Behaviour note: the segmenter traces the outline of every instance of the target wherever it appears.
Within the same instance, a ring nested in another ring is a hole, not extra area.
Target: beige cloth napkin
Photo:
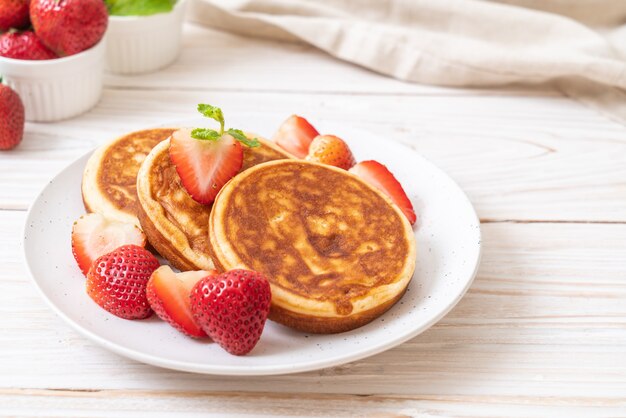
[[[626,0],[306,0],[194,0],[190,15],[192,20],[221,29],[253,36],[307,42],[336,57],[402,80],[447,86],[494,86],[512,83],[552,83],[565,92],[610,113],[615,119],[626,122]]]

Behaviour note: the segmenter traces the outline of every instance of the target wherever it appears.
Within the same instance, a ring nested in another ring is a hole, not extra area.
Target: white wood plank
[[[179,417],[294,417],[298,416],[317,417],[360,417],[393,418],[454,416],[459,417],[499,417],[560,416],[588,418],[595,417],[617,416],[625,410],[626,402],[577,399],[570,400],[514,397],[499,399],[484,397],[421,397],[417,398],[370,396],[325,396],[306,394],[281,395],[266,393],[212,393],[190,392],[102,391],[81,392],[62,390],[49,391],[43,390],[0,390],[0,403],[8,415],[15,417],[113,417],[128,418],[149,416],[154,418]]]
[[[124,76],[108,74],[105,79],[105,84],[110,87],[134,89],[166,89],[204,91],[210,93],[218,91],[264,92],[353,93],[395,94],[406,95],[422,94],[431,95],[501,95],[505,94],[534,95],[560,95],[554,89],[543,87],[511,87],[504,89],[459,89],[406,83],[336,59],[306,44],[280,42],[244,37],[187,23],[184,29],[182,51],[177,61],[163,70],[138,76]]]
[[[103,100],[95,110],[79,118],[54,124],[28,124],[24,143],[13,152],[0,153],[0,208],[24,209],[52,174],[96,145],[125,132],[179,120],[193,116],[195,103],[209,101],[223,106],[232,124],[251,117],[264,118],[269,126],[276,126],[290,113],[307,115],[322,131],[325,123],[343,123],[379,134],[382,144],[391,137],[408,144],[447,171],[467,192],[484,220],[533,220],[626,221],[626,129],[565,98],[551,97],[509,97],[369,96],[365,99],[349,95],[246,93],[219,92],[137,91],[106,90]]]
[[[137,363],[107,352],[75,333],[49,310],[25,275],[16,244],[19,239],[24,212],[3,211],[0,217],[0,330],[0,389],[146,390],[151,391],[254,391],[289,393],[368,394],[403,395],[413,398],[445,397],[441,404],[449,405],[451,397],[462,397],[468,402],[493,402],[506,404],[511,397],[520,397],[519,402],[533,406],[548,405],[553,402],[560,405],[615,405],[625,401],[626,387],[626,279],[623,261],[626,257],[626,225],[500,223],[483,225],[484,257],[477,280],[461,303],[437,325],[409,342],[389,351],[365,360],[330,369],[296,375],[255,378],[214,377],[169,371]],[[23,394],[3,391],[6,396],[22,399]],[[48,405],[42,397],[37,403]]]

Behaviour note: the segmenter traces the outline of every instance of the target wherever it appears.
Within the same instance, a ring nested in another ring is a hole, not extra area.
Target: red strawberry
[[[106,30],[108,23],[108,13],[104,0],[31,0],[30,9],[30,16],[35,32],[48,47],[60,56],[72,55],[91,48],[101,40]]]
[[[15,32],[9,32],[0,36],[0,55],[9,58],[27,60],[45,60],[57,58],[56,54],[47,48],[36,35],[33,31],[26,31],[21,33]]]
[[[25,120],[25,112],[23,104],[20,98],[16,92],[6,85],[0,84],[0,150],[8,150],[17,146],[21,141],[23,136]]]
[[[134,245],[126,245],[100,257],[94,263],[87,276],[86,286],[88,295],[102,308],[115,315],[125,319],[141,319],[149,317],[152,312],[146,296],[146,286],[151,275],[159,266],[159,262],[154,255],[142,247]]]
[[[191,271],[180,273],[174,273],[169,266],[160,266],[152,275],[147,285],[147,296],[150,306],[159,317],[181,332],[192,337],[203,337],[207,334],[196,324],[191,311],[191,303],[190,294],[195,284],[205,277],[219,274],[216,270],[208,271]]]
[[[308,155],[307,155],[305,160],[335,166],[346,170],[354,166],[356,162],[354,156],[346,143],[341,139],[333,135],[320,135],[314,139],[310,146]]]
[[[173,133],[170,140],[169,156],[176,169],[184,187],[192,198],[201,204],[211,204],[223,186],[240,171],[243,163],[243,149],[241,143],[227,133],[216,140],[208,140],[196,139],[191,136],[192,129],[181,129]]]
[[[288,152],[299,158],[305,158],[309,151],[309,147],[314,138],[319,135],[318,131],[304,118],[296,115],[292,115],[286,120],[283,123],[273,137],[273,141]]]
[[[117,248],[123,245],[132,244],[143,247],[146,243],[146,238],[143,232],[135,225],[131,223],[126,223],[108,219],[97,212],[81,216],[74,224],[72,228],[71,240],[72,244],[72,252],[82,272],[86,275],[94,262],[97,258],[112,251]]]
[[[411,202],[399,182],[387,168],[387,167],[376,161],[371,160],[358,163],[348,171],[358,176],[371,185],[382,191],[391,198],[394,203],[400,208],[412,225],[416,222],[416,215]]]
[[[197,324],[216,342],[232,355],[244,355],[252,350],[260,338],[270,309],[271,295],[269,282],[261,273],[245,270],[233,270],[220,275],[206,277],[196,284],[191,293],[191,309]]]
[[[2,0],[0,3],[0,32],[5,32],[12,28],[18,29],[27,26],[29,22],[29,0]]]

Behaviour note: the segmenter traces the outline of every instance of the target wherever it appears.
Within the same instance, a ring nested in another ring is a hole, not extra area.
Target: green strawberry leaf
[[[176,0],[105,0],[110,15],[123,16],[146,16],[161,13],[167,13],[172,11]]]

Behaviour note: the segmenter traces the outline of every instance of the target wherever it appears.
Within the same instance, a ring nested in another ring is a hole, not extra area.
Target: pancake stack
[[[400,209],[384,194],[347,171],[326,165],[298,160],[268,141],[261,139],[261,147],[245,149],[243,169],[223,187],[212,206],[198,204],[187,194],[169,157],[169,137],[174,129],[157,129],[133,133],[120,138],[96,151],[89,161],[83,180],[83,194],[86,208],[120,220],[139,223],[153,248],[179,270],[228,270],[239,268],[257,271],[269,278],[272,292],[270,319],[292,328],[313,333],[333,333],[347,331],[361,326],[380,316],[402,297],[415,270],[416,246],[412,228]]]

